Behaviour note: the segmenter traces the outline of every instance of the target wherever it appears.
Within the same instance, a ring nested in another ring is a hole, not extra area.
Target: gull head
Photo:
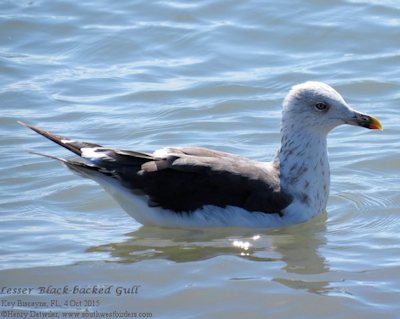
[[[325,83],[309,81],[295,86],[290,91],[283,102],[282,125],[282,129],[296,130],[298,134],[300,130],[304,130],[326,134],[334,128],[343,124],[348,124],[373,129],[382,130],[382,125],[376,117],[356,111],[349,106],[338,92]]]

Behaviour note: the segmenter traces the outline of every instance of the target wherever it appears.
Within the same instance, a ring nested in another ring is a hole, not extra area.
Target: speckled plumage
[[[329,193],[330,175],[327,151],[327,135],[330,130],[341,124],[350,124],[373,128],[381,128],[380,123],[373,117],[356,112],[348,106],[339,93],[326,84],[317,82],[307,82],[293,87],[283,102],[281,136],[281,147],[271,162],[258,162],[236,155],[198,147],[174,148],[166,148],[150,154],[132,151],[109,149],[96,144],[79,142],[58,136],[27,124],[21,123],[87,160],[90,163],[85,163],[59,159],[74,171],[99,183],[130,215],[143,224],[154,224],[171,227],[243,226],[247,227],[274,227],[303,222],[311,218],[325,209]]]

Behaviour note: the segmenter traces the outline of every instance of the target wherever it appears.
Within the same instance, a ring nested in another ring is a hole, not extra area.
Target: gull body
[[[306,82],[293,87],[284,100],[282,111],[281,136],[281,146],[270,162],[259,162],[236,155],[199,147],[174,147],[158,150],[151,154],[140,152],[106,148],[97,144],[80,142],[56,135],[25,123],[19,122],[82,157],[86,163],[47,156],[61,161],[73,171],[96,182],[117,201],[124,210],[141,224],[171,227],[223,227],[227,226],[267,228],[305,222],[325,210],[329,196],[330,174],[327,150],[327,135],[334,128],[344,123],[374,129],[382,129],[380,122],[374,117],[354,110],[345,101],[340,94],[328,85],[320,82]]]

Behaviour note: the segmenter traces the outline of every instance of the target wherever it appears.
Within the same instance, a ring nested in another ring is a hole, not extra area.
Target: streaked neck
[[[303,129],[295,130],[282,130],[282,135],[281,146],[275,158],[275,162],[279,165],[281,184],[281,188],[287,191],[298,200],[311,207],[318,213],[325,209],[329,193],[330,175],[329,164],[327,154],[327,145],[326,134],[321,134],[316,131]]]

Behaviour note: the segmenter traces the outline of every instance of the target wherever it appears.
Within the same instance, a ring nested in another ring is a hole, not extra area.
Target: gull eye
[[[316,105],[315,103],[315,108],[319,111],[324,111],[328,109],[328,105],[324,103],[317,103]]]

